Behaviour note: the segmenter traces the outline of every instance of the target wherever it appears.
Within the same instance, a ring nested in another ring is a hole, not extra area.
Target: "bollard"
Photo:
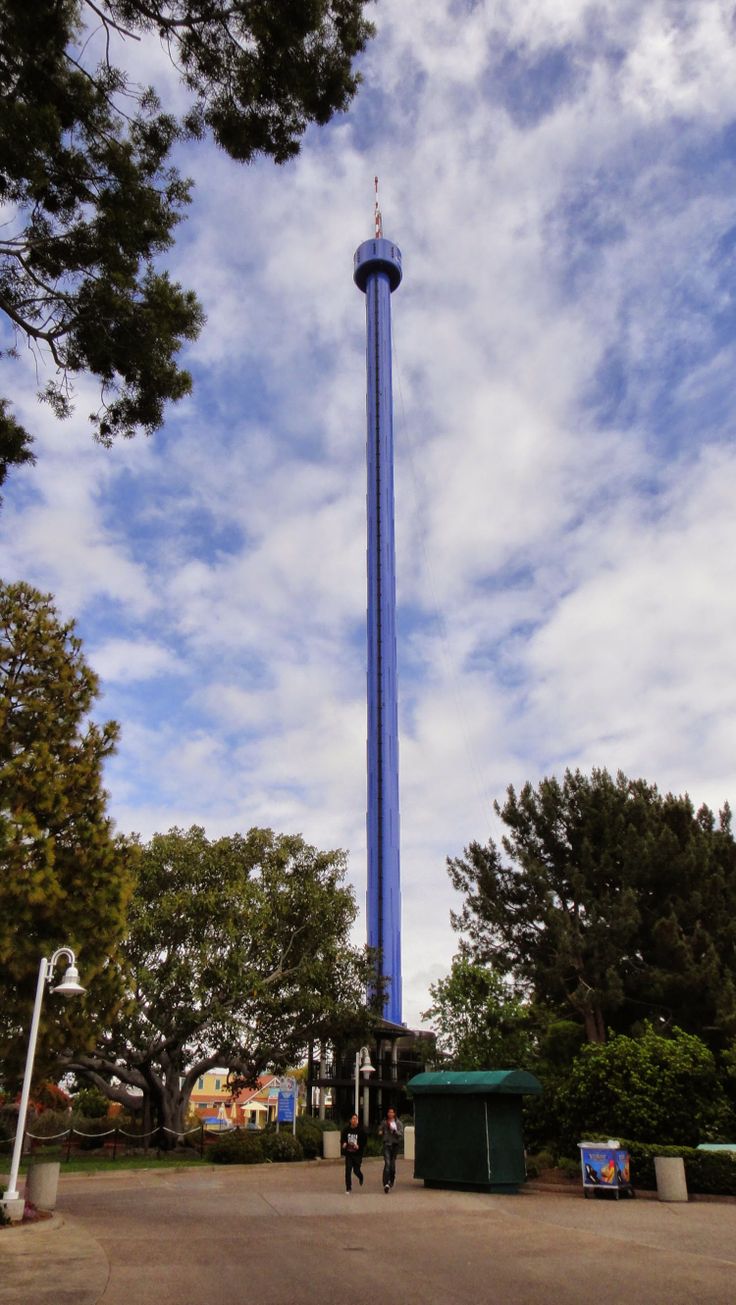
[[[25,1193],[26,1199],[34,1205],[38,1210],[47,1211],[53,1211],[56,1205],[60,1165],[57,1160],[30,1164],[26,1180]]]
[[[680,1157],[655,1157],[654,1161],[656,1177],[658,1200],[668,1202],[688,1202],[688,1194],[684,1164],[684,1160]]]
[[[340,1132],[336,1130],[325,1130],[322,1135],[323,1147],[323,1158],[330,1159],[340,1158]]]
[[[414,1161],[415,1157],[415,1125],[406,1125],[404,1128],[404,1158],[408,1160]]]

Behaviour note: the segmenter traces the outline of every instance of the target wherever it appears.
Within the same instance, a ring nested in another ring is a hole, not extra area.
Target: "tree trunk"
[[[592,1010],[587,1010],[583,1012],[585,1033],[587,1041],[593,1043],[606,1043],[606,1027],[602,1012],[599,1007]]]

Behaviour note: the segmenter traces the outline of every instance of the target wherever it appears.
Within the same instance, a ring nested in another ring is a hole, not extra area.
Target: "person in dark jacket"
[[[388,1193],[394,1185],[396,1168],[396,1159],[403,1135],[403,1126],[392,1108],[388,1108],[385,1119],[379,1124],[378,1132],[382,1139],[384,1160],[383,1177],[384,1192]]]
[[[359,1121],[357,1114],[353,1114],[348,1125],[344,1127],[341,1133],[341,1150],[345,1158],[345,1187],[346,1193],[350,1193],[352,1189],[352,1176],[354,1172],[362,1188],[364,1180],[361,1166],[367,1139],[366,1133]]]

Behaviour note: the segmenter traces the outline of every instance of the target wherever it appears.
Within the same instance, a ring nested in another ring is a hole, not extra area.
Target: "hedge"
[[[279,1162],[302,1161],[305,1157],[302,1144],[298,1137],[289,1132],[282,1131],[278,1133],[267,1134],[263,1139],[263,1146],[266,1159]]]
[[[305,1153],[300,1140],[289,1131],[256,1133],[247,1131],[240,1131],[218,1139],[207,1153],[214,1164],[256,1164],[268,1161],[282,1162],[299,1161],[305,1159]]]
[[[656,1189],[654,1157],[683,1157],[688,1191],[693,1193],[736,1196],[736,1153],[708,1152],[682,1146],[659,1146],[621,1139],[621,1146],[629,1150],[632,1181],[635,1187],[652,1190]]]
[[[266,1159],[263,1136],[255,1133],[245,1131],[219,1138],[208,1152],[208,1157],[214,1164],[252,1164],[261,1163]]]

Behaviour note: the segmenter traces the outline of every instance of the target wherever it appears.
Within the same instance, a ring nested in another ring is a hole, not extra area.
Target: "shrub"
[[[729,1132],[735,1123],[719,1081],[713,1056],[701,1039],[674,1028],[672,1037],[661,1037],[648,1025],[641,1037],[615,1036],[606,1044],[587,1044],[573,1062],[567,1082],[557,1090],[562,1151],[573,1152],[577,1141],[596,1136],[660,1137],[663,1144],[691,1146]]]
[[[305,1159],[321,1158],[323,1147],[322,1139],[323,1133],[337,1130],[337,1125],[331,1120],[322,1120],[318,1118],[307,1116],[298,1116],[296,1126],[296,1135],[301,1144]]]
[[[209,1157],[213,1163],[222,1164],[253,1164],[262,1163],[265,1159],[264,1139],[261,1135],[245,1131],[239,1131],[233,1134],[219,1138],[208,1151]]]
[[[104,1118],[108,1116],[111,1101],[97,1088],[92,1086],[80,1090],[74,1099],[73,1105],[75,1113],[87,1119]]]
[[[692,1193],[719,1195],[736,1195],[736,1153],[698,1151],[694,1148],[645,1144],[621,1140],[621,1144],[629,1151],[630,1157],[632,1181],[636,1187],[653,1191],[656,1187],[654,1156],[683,1157],[688,1190]]]
[[[558,1167],[566,1179],[573,1179],[581,1176],[581,1172],[580,1161],[565,1157],[561,1157],[558,1161]]]
[[[266,1159],[278,1162],[284,1162],[299,1161],[304,1159],[304,1152],[301,1141],[290,1132],[264,1134],[262,1141]]]
[[[107,1134],[112,1136],[117,1122],[104,1118],[88,1118],[76,1115],[73,1119],[74,1141],[79,1144],[80,1149],[85,1151],[98,1149],[103,1147],[108,1139]]]
[[[312,1159],[321,1157],[323,1151],[322,1138],[323,1132],[334,1131],[339,1131],[338,1126],[333,1120],[323,1120],[316,1117],[302,1115],[297,1117],[296,1126],[296,1136],[301,1143],[304,1159]],[[276,1135],[276,1122],[269,1122],[264,1131],[264,1137]]]
[[[35,1118],[27,1118],[26,1125],[27,1132],[37,1138],[57,1138],[61,1134],[66,1135],[72,1123],[68,1110],[47,1110]]]
[[[71,1105],[70,1095],[50,1080],[40,1084],[33,1094],[33,1103],[38,1110],[43,1111],[49,1110],[62,1111]]]

